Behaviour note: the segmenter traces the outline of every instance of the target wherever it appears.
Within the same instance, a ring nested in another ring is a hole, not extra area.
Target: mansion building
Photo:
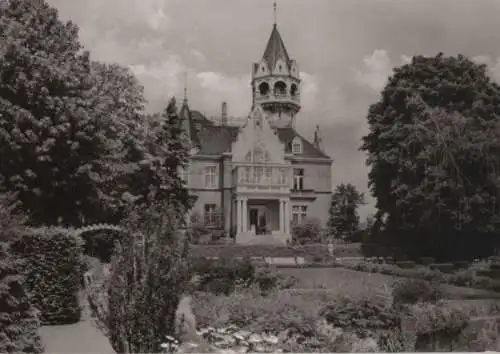
[[[315,218],[325,227],[328,218],[332,189],[331,174],[332,160],[323,150],[318,126],[312,142],[307,140],[295,130],[295,121],[300,118],[300,76],[297,62],[290,58],[275,23],[261,61],[253,64],[251,85],[252,105],[249,115],[238,124],[228,118],[226,103],[222,103],[221,116],[216,120],[208,118],[198,111],[190,108],[186,96],[180,110],[183,128],[191,143],[191,152],[188,166],[180,172],[191,194],[197,197],[192,213],[197,213],[206,226],[223,230],[240,244],[274,244],[285,243],[290,239],[292,226],[303,222],[309,218]]]

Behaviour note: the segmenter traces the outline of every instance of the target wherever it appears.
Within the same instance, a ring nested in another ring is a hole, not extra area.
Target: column
[[[240,198],[237,198],[236,201],[236,216],[237,214],[236,221],[236,225],[237,233],[240,233],[242,229],[241,216],[241,202]]]
[[[285,215],[284,208],[284,202],[281,198],[279,201],[279,227],[280,233],[285,233],[285,228],[284,213]]]
[[[290,233],[290,202],[289,200],[285,200],[284,203],[284,219],[285,233],[288,234]]]
[[[244,197],[242,201],[242,205],[243,205],[242,209],[243,213],[243,223],[242,221],[243,228],[243,232],[247,232],[248,230],[248,198],[246,197]]]

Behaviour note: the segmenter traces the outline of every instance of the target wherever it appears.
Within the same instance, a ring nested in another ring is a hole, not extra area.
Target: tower
[[[261,105],[263,109],[268,115],[270,124],[275,127],[291,126],[294,122],[295,116],[300,110],[300,79],[299,70],[296,61],[290,58],[280,34],[277,28],[276,17],[276,2],[274,5],[275,19],[270,37],[266,47],[261,61],[253,64],[251,85],[252,89],[252,109],[256,105]]]

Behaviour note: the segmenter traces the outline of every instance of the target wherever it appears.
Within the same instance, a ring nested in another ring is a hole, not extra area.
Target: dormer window
[[[295,137],[293,141],[292,142],[292,153],[295,154],[301,154],[303,149],[302,142],[298,137]]]
[[[282,71],[282,67],[280,64],[278,67],[279,72],[280,71]]]

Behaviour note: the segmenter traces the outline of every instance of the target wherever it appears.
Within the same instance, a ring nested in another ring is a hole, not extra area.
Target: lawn
[[[296,277],[299,283],[294,286],[298,289],[323,289],[347,296],[369,295],[384,292],[384,289],[390,289],[393,282],[398,279],[403,279],[397,277],[375,273],[369,273],[340,268],[283,268],[276,270],[282,274]],[[458,300],[479,299],[499,299],[499,294],[491,291],[464,287],[451,286],[447,284],[443,286],[447,293],[449,298]]]

